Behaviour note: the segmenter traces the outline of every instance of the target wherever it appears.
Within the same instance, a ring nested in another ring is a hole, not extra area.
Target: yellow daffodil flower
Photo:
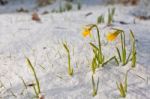
[[[91,27],[85,27],[82,33],[84,37],[85,37],[89,35],[91,35]]]
[[[116,37],[121,33],[117,31],[113,31],[115,32],[110,33],[107,35],[107,39],[108,41],[112,41],[116,39]]]

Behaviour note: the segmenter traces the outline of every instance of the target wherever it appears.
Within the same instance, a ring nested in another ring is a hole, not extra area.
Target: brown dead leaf
[[[32,15],[32,20],[40,22],[41,20],[39,16],[35,11]]]
[[[138,19],[143,20],[150,20],[150,16],[136,16]]]
[[[39,99],[45,99],[44,95],[39,95]]]
[[[131,5],[137,5],[139,2],[139,0],[131,0]]]
[[[129,4],[133,5],[137,5],[139,2],[139,0],[120,0],[121,2],[122,3],[126,5]]]

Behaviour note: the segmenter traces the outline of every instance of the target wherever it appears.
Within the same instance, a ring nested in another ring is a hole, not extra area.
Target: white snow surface
[[[85,25],[95,23],[97,22],[97,17],[102,14],[105,14],[105,18],[107,19],[107,12],[108,8],[116,7],[116,11],[114,19],[115,21],[112,27],[116,28],[120,28],[125,30],[127,38],[127,45],[129,48],[129,29],[133,30],[135,34],[137,50],[137,63],[136,68],[129,71],[128,78],[128,90],[126,99],[150,99],[150,63],[149,65],[150,59],[150,20],[140,20],[135,18],[130,12],[135,8],[130,6],[126,7],[121,5],[107,6],[98,5],[92,6],[88,6],[84,5],[82,10],[78,11],[75,10],[67,12],[59,13],[49,13],[44,15],[40,13],[49,7],[39,9],[38,12],[42,22],[36,22],[31,19],[31,13],[6,13],[2,12],[0,15],[0,82],[6,87],[0,87],[0,99],[32,99],[35,95],[32,88],[25,89],[25,87],[21,79],[22,77],[27,84],[33,83],[34,79],[25,61],[25,56],[29,58],[34,65],[36,72],[40,82],[42,95],[44,95],[46,99],[117,99],[121,99],[119,92],[116,85],[116,82],[123,81],[126,72],[131,66],[130,62],[124,66],[118,66],[113,63],[108,63],[105,67],[97,69],[97,70],[94,76],[96,82],[99,77],[99,87],[97,95],[94,98],[92,95],[92,83],[91,79],[92,73],[90,68],[92,57],[93,56],[91,47],[89,46],[89,42],[93,42],[96,43],[94,39],[89,37],[85,38],[82,35],[82,29]],[[106,39],[106,35],[111,29],[111,27],[106,27],[106,24],[102,24],[98,26],[101,32],[102,46],[102,50],[105,55],[107,59],[116,54],[114,47],[116,43],[108,43]],[[62,45],[63,42],[67,42],[69,46],[71,53],[71,63],[74,69],[74,76],[70,77],[67,72],[67,54],[65,50]],[[129,24],[124,25],[119,23],[118,21],[123,21]],[[91,11],[92,14],[88,16],[84,16]],[[96,36],[96,32],[94,30],[92,35]],[[1,10],[5,7],[0,7]]]

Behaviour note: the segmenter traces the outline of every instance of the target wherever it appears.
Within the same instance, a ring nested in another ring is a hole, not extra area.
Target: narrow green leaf
[[[32,64],[29,59],[29,58],[26,57],[26,60],[28,65],[32,72],[34,77],[35,77],[37,88],[38,89],[36,89],[38,94],[40,94],[41,93],[40,88],[40,84],[38,79],[34,68]]]
[[[104,23],[104,16],[102,15],[98,17],[97,20],[97,24]]]
[[[114,16],[115,12],[115,8],[112,8],[112,14],[111,12],[112,16]]]
[[[127,88],[128,84],[127,82],[128,78],[128,72],[127,70],[125,77],[124,88],[125,92],[127,92]]]
[[[131,37],[134,39],[135,42],[135,38],[134,34],[132,30],[130,30]]]
[[[111,28],[114,30],[115,30],[120,33],[123,32],[124,32],[124,30],[116,28]]]
[[[120,62],[122,61],[120,52],[117,46],[116,48],[118,55]]]
[[[121,96],[123,95],[122,92],[122,91],[119,84],[116,82],[116,84]]]
[[[122,52],[122,62],[124,66],[126,63],[126,53],[125,40],[125,36],[124,32],[121,32],[121,40]]]
[[[68,49],[67,44],[63,43],[63,45],[67,52],[69,53],[69,47]]]
[[[92,76],[92,81],[93,89],[95,89],[95,83],[93,75]]]
[[[73,68],[71,68],[71,60],[70,51],[66,43],[63,43],[63,45],[68,55],[68,73],[71,77],[73,74]]]
[[[131,51],[128,56],[126,60],[126,63],[128,63],[130,59],[132,52],[133,51]]]
[[[38,98],[39,94],[37,91],[35,86],[33,86],[33,89],[35,93],[37,98]]]
[[[98,87],[99,83],[99,79],[98,78],[97,87],[95,84],[94,78],[92,74],[92,80],[93,92],[93,97],[97,95]]]
[[[136,53],[135,51],[132,55],[132,67],[135,67],[136,65]]]
[[[97,93],[99,85],[99,77],[97,83],[96,93]]]
[[[122,60],[124,66],[126,63],[126,49],[124,47],[122,54]]]
[[[123,86],[121,82],[120,84],[120,89],[122,97],[125,97],[126,96],[124,87]]]
[[[92,61],[92,66],[91,66],[93,74],[95,73],[96,67],[97,66],[96,62],[96,58],[94,57]]]
[[[130,34],[132,46],[132,63],[131,67],[135,67],[136,63],[136,52],[135,39],[134,35],[132,30],[130,30]]]
[[[114,59],[118,66],[119,64],[119,63],[116,57],[114,56],[112,57],[106,61],[105,61],[103,65],[107,65],[106,64]]]
[[[94,46],[94,44],[90,42],[89,44],[91,45],[93,49],[99,50],[98,46],[97,48],[95,44]]]

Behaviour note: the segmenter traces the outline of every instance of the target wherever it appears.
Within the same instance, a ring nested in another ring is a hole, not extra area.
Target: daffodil
[[[93,28],[89,27],[85,27],[82,33],[84,37],[85,37],[89,35],[91,35],[91,29]]]
[[[115,31],[113,32],[108,34],[107,36],[107,40],[110,41],[111,41],[115,40],[120,33],[121,32]]]

